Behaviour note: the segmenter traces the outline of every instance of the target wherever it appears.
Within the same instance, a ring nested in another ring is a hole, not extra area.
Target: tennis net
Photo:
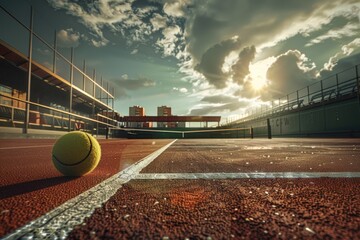
[[[161,138],[166,139],[182,139],[205,138],[251,138],[251,128],[231,128],[193,129],[171,129],[167,130],[161,129],[148,129],[126,128],[122,128],[118,129],[111,129],[110,133],[111,137],[118,138],[141,139],[157,139]]]

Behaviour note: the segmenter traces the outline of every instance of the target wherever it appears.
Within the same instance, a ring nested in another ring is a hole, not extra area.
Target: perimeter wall
[[[269,115],[269,116],[236,124],[236,127],[253,127],[254,131],[254,137],[268,137],[267,119],[270,119],[271,133],[273,137],[360,137],[360,102],[358,98],[353,98],[345,101],[330,103],[304,109],[300,109],[296,111],[284,112]]]

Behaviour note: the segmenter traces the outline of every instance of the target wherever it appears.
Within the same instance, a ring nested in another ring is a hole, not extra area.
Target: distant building
[[[145,116],[145,109],[143,107],[136,105],[132,107],[129,107],[129,116]]]
[[[143,107],[136,105],[132,107],[129,107],[129,116],[145,116],[145,109]],[[141,128],[147,125],[142,122],[130,122],[128,125],[128,127],[132,127]]]
[[[171,107],[165,106],[161,106],[157,108],[157,116],[172,116]],[[158,122],[157,125],[158,127],[163,128],[171,128],[176,127],[176,123],[172,122]]]

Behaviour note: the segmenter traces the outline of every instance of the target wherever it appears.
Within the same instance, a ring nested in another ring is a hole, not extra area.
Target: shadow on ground
[[[46,188],[74,180],[75,179],[79,177],[75,177],[59,176],[61,177],[57,177],[42,179],[26,182],[9,185],[1,187],[0,188],[0,200],[3,199],[23,194],[28,193]]]

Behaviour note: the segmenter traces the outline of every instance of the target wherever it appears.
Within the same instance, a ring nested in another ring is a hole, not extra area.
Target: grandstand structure
[[[30,133],[36,130],[53,130],[65,132],[75,130],[80,130],[88,132],[94,135],[108,135],[110,129],[113,131],[122,127],[130,127],[132,123],[143,122],[158,122],[181,123],[192,122],[205,123],[206,128],[210,122],[219,125],[221,116],[145,116],[141,117],[127,116],[122,116],[114,110],[115,90],[101,77],[97,79],[96,70],[90,71],[86,68],[85,59],[82,67],[76,66],[74,59],[74,49],[70,48],[70,54],[66,53],[57,46],[57,35],[55,31],[53,43],[49,43],[41,36],[34,31],[33,12],[31,7],[30,19],[29,23],[24,23],[6,9],[0,5],[0,19],[2,23],[9,22],[11,28],[7,29],[7,24],[2,24],[3,29],[0,33],[0,130],[17,129],[16,133]]]
[[[74,65],[74,51],[72,47],[70,59],[66,58],[57,48],[56,33],[54,43],[50,44],[34,31],[32,8],[29,27],[4,8],[0,6],[1,18],[11,21],[16,27],[8,32],[2,31],[0,38],[0,126],[22,129],[22,133],[29,133],[33,129],[69,131],[74,130],[82,130],[97,135],[106,134],[106,129],[119,127],[117,119],[119,115],[114,109],[115,91],[109,84],[101,79],[97,81],[95,69],[91,77],[87,72],[85,62],[82,69]],[[21,32],[29,37],[20,39],[16,34]],[[51,53],[46,55],[38,52]]]
[[[270,131],[272,136],[283,137],[304,137],[317,136],[321,137],[330,136],[359,137],[360,133],[360,65],[356,65],[351,67],[312,84],[271,102],[271,106],[254,109],[251,114],[245,117],[229,123],[224,126],[229,128],[240,127],[244,128],[248,127],[252,127],[254,131],[254,136],[268,136]]]

